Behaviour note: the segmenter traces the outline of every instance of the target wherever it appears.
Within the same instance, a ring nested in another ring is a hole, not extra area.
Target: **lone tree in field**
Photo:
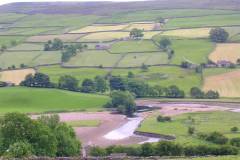
[[[140,39],[144,36],[143,31],[143,30],[135,28],[131,30],[130,33],[130,38],[135,39]]]
[[[170,39],[166,38],[161,38],[161,40],[159,42],[160,48],[166,50],[170,45],[171,47],[171,43]]]
[[[226,42],[229,36],[228,32],[226,31],[224,30],[226,29],[220,28],[213,28],[215,29],[211,29],[210,33],[210,37],[211,41],[215,42],[220,43]]]

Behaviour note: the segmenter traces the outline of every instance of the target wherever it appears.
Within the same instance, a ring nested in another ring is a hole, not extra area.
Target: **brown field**
[[[210,28],[198,28],[194,29],[182,29],[167,31],[162,33],[162,35],[167,36],[181,37],[188,38],[202,38],[207,37],[209,36]]]
[[[213,61],[214,62],[216,62],[220,60],[225,60],[229,61],[233,63],[236,63],[237,59],[239,59],[240,57],[240,44],[234,43],[227,43],[223,44],[217,44],[216,49],[209,55],[209,59]]]
[[[150,31],[154,29],[155,23],[131,23],[133,24],[129,24],[131,25],[125,29],[129,31],[135,28],[144,30],[145,31]]]
[[[75,30],[68,33],[83,33],[96,32],[111,31],[117,31],[122,30],[127,27],[128,27],[128,24],[123,24],[119,25],[94,25],[85,27],[81,29]]]
[[[203,89],[204,91],[213,90],[218,91],[221,97],[240,97],[240,70],[235,70],[237,71],[234,71],[217,75],[211,76],[205,78],[204,83]]]
[[[60,39],[65,42],[75,42],[85,34],[63,34],[61,35],[42,35],[29,37],[26,41],[29,42],[46,42],[50,40],[52,40],[56,38]]]
[[[21,81],[23,81],[28,74],[35,74],[35,70],[33,69],[23,69],[19,70],[14,70],[4,71],[0,72],[0,81],[6,82],[10,82],[16,84],[14,85],[19,85]]]

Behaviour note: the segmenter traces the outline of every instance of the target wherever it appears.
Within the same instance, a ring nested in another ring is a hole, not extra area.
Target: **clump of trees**
[[[35,120],[30,119],[27,115],[19,113],[9,113],[4,116],[2,122],[1,120],[0,133],[1,137],[0,154],[11,159],[14,158],[21,158],[28,157],[32,155],[41,156],[47,156],[51,157],[62,156],[76,156],[80,154],[81,144],[77,139],[73,128],[59,121],[59,117],[57,115],[49,116],[43,116]]]
[[[210,38],[212,42],[221,43],[226,42],[228,40],[229,34],[225,29],[221,28],[213,28],[212,30],[211,28],[210,34]]]
[[[205,93],[200,89],[197,87],[192,87],[190,91],[190,94],[192,98],[199,99],[205,99],[203,98],[210,99],[218,99],[220,95],[219,94],[217,91],[214,91],[210,90]]]
[[[171,117],[167,116],[158,115],[157,117],[157,121],[160,122],[170,122],[171,121]]]
[[[199,134],[199,138],[213,143],[221,145],[224,145],[228,143],[229,139],[222,134],[222,133],[217,132],[213,132],[208,134],[201,133]]]
[[[64,48],[64,44],[63,44],[62,40],[55,38],[57,39],[52,40],[54,41],[49,40],[45,45],[44,43],[44,51],[55,51],[62,50]]]
[[[50,88],[54,87],[54,84],[50,82],[50,79],[48,75],[41,73],[37,73],[34,75],[30,74],[26,76],[25,80],[20,83],[21,86],[33,87],[46,88]]]
[[[161,38],[159,42],[159,45],[161,49],[166,50],[170,47],[172,43],[171,42],[169,38],[163,37],[165,38]]]
[[[140,39],[144,36],[143,31],[143,30],[135,28],[131,30],[129,36],[131,37],[129,38],[136,39]]]
[[[192,146],[190,145],[182,145],[169,141],[161,141],[154,145],[147,143],[143,144],[136,147],[122,146],[110,146],[106,148],[94,147],[93,146],[90,150],[90,154],[93,156],[107,156],[113,153],[125,153],[129,156],[147,157],[150,156],[199,156],[218,155],[216,156],[225,155],[237,155],[238,153],[238,148],[234,146],[228,145],[213,146],[209,145],[196,145]]]

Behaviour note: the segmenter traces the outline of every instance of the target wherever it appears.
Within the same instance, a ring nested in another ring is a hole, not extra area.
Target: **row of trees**
[[[127,153],[128,156],[137,156],[141,157],[158,156],[198,156],[219,155],[237,155],[239,149],[236,147],[228,145],[218,146],[208,145],[204,145],[186,146],[174,143],[175,142],[167,141],[160,141],[155,145],[148,143],[143,144],[137,147],[114,146],[111,146],[106,148],[92,147],[89,153],[93,156],[107,156],[113,153]]]
[[[219,93],[216,91],[214,91],[210,90],[206,92],[206,93],[201,90],[197,87],[192,87],[190,91],[190,94],[192,98],[199,99],[205,99],[203,98],[210,99],[218,99],[219,97]]]
[[[7,113],[1,121],[0,132],[0,155],[10,158],[20,158],[27,157],[32,155],[41,156],[48,156],[52,157],[61,156],[59,157],[68,156],[75,156],[80,155],[81,143],[77,139],[73,128],[64,123],[60,122],[58,115],[46,116],[42,116],[35,120],[30,119],[27,115],[18,113]]]

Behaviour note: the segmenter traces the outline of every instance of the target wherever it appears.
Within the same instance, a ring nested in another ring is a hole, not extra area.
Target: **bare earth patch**
[[[234,71],[217,75],[207,77],[204,79],[204,83],[203,90],[207,91],[208,90],[214,90],[219,92],[220,96],[225,97],[240,97],[240,70],[235,70],[237,71]]]
[[[240,44],[236,43],[227,43],[223,44],[217,44],[216,49],[209,55],[209,59],[216,63],[218,61],[224,60],[232,62],[232,63],[236,63],[238,61],[236,60],[240,58]]]
[[[33,69],[20,69],[18,70],[14,70],[4,71],[0,72],[0,81],[6,82],[10,82],[16,84],[14,85],[19,85],[21,81],[23,81],[27,75],[31,74],[35,74],[36,71]]]

